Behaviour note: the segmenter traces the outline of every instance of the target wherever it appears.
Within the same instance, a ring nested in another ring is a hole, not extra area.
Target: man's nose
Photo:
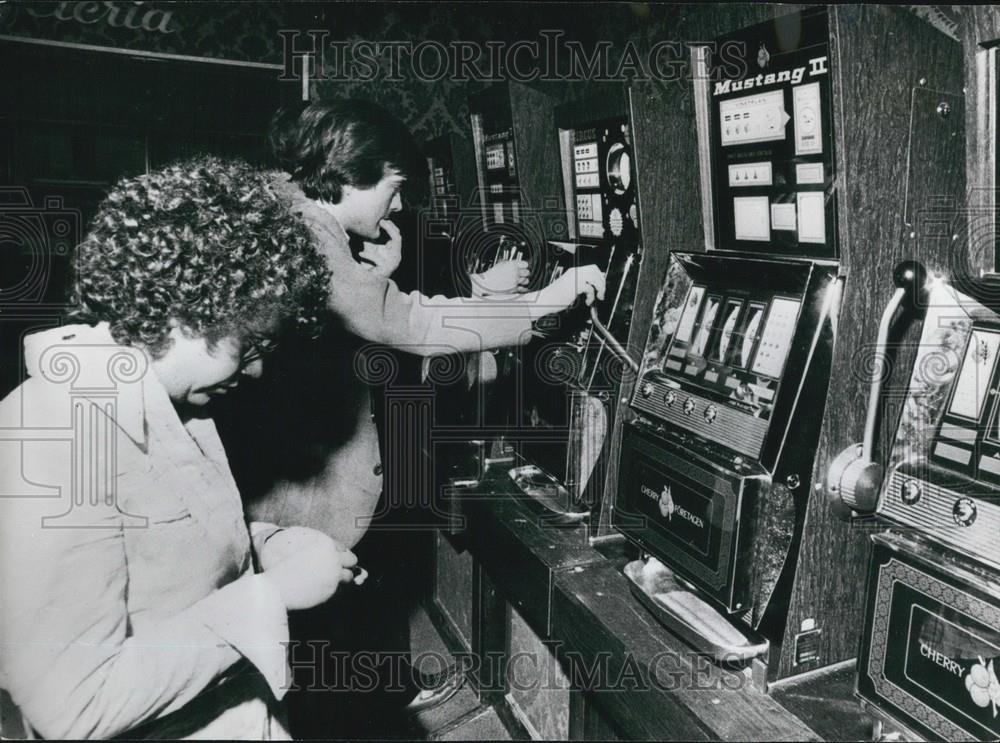
[[[254,379],[258,378],[262,375],[263,365],[263,359],[258,358],[248,364],[241,369],[241,374]]]
[[[402,210],[401,196],[398,193],[394,195],[390,205],[390,212],[398,212]]]

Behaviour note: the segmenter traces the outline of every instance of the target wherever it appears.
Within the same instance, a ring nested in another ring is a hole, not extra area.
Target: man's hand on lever
[[[543,304],[557,305],[557,310],[569,307],[580,294],[584,295],[588,306],[592,305],[597,299],[604,300],[606,285],[606,275],[594,264],[569,269],[540,293],[540,299]]]
[[[592,306],[598,299],[602,301],[605,297],[606,285],[606,276],[597,266],[592,264],[581,268],[581,279],[583,282],[583,289],[586,299],[586,306]]]

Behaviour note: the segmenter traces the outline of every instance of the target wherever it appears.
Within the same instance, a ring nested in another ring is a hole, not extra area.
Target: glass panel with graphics
[[[1000,334],[975,329],[970,337],[949,408],[950,414],[973,421],[978,421],[983,411],[983,406],[987,398],[993,373],[996,366],[997,351],[1000,346]]]
[[[997,434],[998,417],[996,388],[997,358],[1000,353],[1000,328],[974,323],[965,325],[964,344],[960,357],[961,361],[950,382],[950,394],[929,453],[931,461],[948,469],[973,478],[983,477],[1000,481],[1000,438]]]
[[[828,16],[823,8],[802,13],[794,39],[779,34],[772,22],[739,31],[720,40],[723,45],[735,40],[732,53],[739,61],[736,65],[721,55],[713,55],[708,84],[713,193],[716,249],[761,254],[766,253],[833,258],[837,257],[836,182],[833,129],[834,115]]]
[[[788,353],[800,305],[797,299],[775,298],[772,302],[760,341],[752,368],[752,372],[770,377],[779,377]]]

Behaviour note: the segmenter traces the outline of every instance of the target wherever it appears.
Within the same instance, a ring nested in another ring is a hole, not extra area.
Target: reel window
[[[627,147],[620,143],[615,143],[609,150],[607,157],[607,166],[606,170],[609,184],[617,195],[622,195],[630,188],[632,175],[631,170],[631,155]]]

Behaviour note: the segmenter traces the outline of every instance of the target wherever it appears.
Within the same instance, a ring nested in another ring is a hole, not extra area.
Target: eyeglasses
[[[277,347],[278,343],[273,339],[261,336],[252,336],[247,338],[245,342],[247,347],[241,356],[241,366],[246,367],[268,354],[272,353]]]

